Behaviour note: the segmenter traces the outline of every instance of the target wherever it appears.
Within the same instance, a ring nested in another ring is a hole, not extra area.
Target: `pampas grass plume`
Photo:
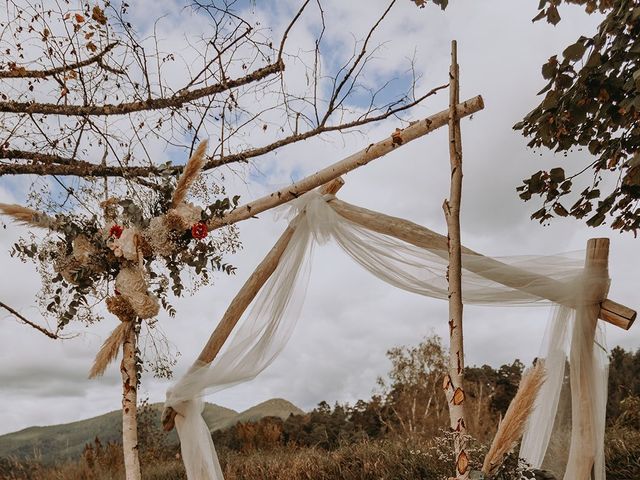
[[[504,460],[505,455],[511,451],[523,434],[527,421],[533,410],[536,398],[546,378],[546,374],[543,361],[539,360],[534,366],[524,373],[515,396],[511,402],[505,415],[499,426],[490,448],[484,460],[482,472],[489,476],[497,470]]]
[[[188,161],[179,179],[175,190],[172,197],[171,208],[176,208],[180,203],[184,202],[189,189],[200,173],[205,163],[205,156],[207,144],[208,142],[205,140],[200,143],[191,157]]]
[[[0,203],[0,213],[12,217],[14,221],[20,224],[33,226],[40,228],[51,228],[53,224],[53,219],[45,214],[29,208],[14,204],[8,204]]]
[[[126,322],[122,322],[113,330],[111,334],[103,344],[96,357],[93,365],[89,373],[89,378],[91,379],[103,375],[107,367],[117,356],[121,347],[129,332],[129,329],[133,327],[133,322],[130,321]]]

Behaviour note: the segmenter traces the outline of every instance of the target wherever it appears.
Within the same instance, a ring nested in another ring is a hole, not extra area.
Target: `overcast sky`
[[[555,158],[548,151],[534,152],[525,147],[527,140],[511,129],[539,100],[534,94],[543,87],[540,65],[582,35],[593,32],[598,19],[573,8],[562,8],[563,21],[555,28],[542,22],[531,24],[538,2],[456,0],[444,14],[438,8],[417,9],[409,0],[400,1],[377,34],[377,41],[386,43],[377,54],[380,79],[401,75],[414,52],[416,70],[423,75],[417,87],[422,91],[447,82],[451,39],[458,39],[462,99],[482,94],[487,108],[462,122],[464,173],[462,235],[465,246],[489,255],[544,254],[583,249],[589,237],[611,237],[610,272],[613,279],[609,298],[635,308],[640,275],[639,240],[602,228],[594,230],[570,219],[556,220],[544,227],[528,218],[539,205],[520,202],[514,188],[532,173],[564,162],[567,172],[577,171],[589,160],[584,153]],[[377,378],[390,368],[384,353],[393,346],[414,344],[431,333],[447,338],[447,304],[396,290],[369,275],[332,245],[316,250],[308,293],[298,327],[281,357],[255,381],[209,396],[207,400],[239,411],[272,397],[284,397],[307,411],[322,400],[350,402],[371,396]],[[103,378],[89,381],[86,377],[97,349],[118,321],[111,318],[88,328],[76,325],[68,329],[81,335],[68,341],[52,341],[2,312],[0,316],[0,434],[28,427],[74,421],[120,408],[120,381],[118,367],[112,364]],[[441,206],[449,187],[447,129],[441,129],[347,175],[340,197],[349,202],[417,222],[439,232],[446,232]],[[182,373],[197,355],[231,299],[286,225],[265,214],[239,225],[244,249],[228,260],[238,267],[235,277],[218,276],[215,285],[204,288],[195,296],[176,300],[177,318],[160,317],[160,325],[180,353],[176,373]],[[388,136],[400,123],[392,119],[367,130],[366,134],[332,135],[291,146],[258,160],[244,173],[250,182],[241,182],[236,175],[226,175],[227,192],[242,195],[243,203],[259,197]],[[466,307],[464,320],[466,363],[500,365],[518,358],[527,364],[538,352],[549,312],[543,308]],[[41,284],[33,268],[9,256],[10,247],[22,231],[11,225],[0,231],[0,297],[31,319],[41,321],[34,298]],[[324,1],[330,57],[349,51],[387,4],[379,0]],[[186,30],[207,29],[205,19],[192,19],[178,8],[179,2],[146,0],[132,3],[130,18],[142,31],[149,26],[148,10],[169,15],[161,24],[161,36],[179,48]],[[259,2],[253,15],[272,28],[276,39],[299,2]],[[312,45],[318,17],[313,11],[294,28],[288,45],[304,49]],[[0,202],[20,202],[29,184],[25,179],[0,179]],[[608,344],[636,350],[640,344],[640,330],[636,327],[627,332],[608,326]],[[168,383],[145,376],[141,386],[141,396],[162,402]],[[446,91],[410,114],[415,120],[447,107]],[[303,81],[293,60],[287,66],[287,81],[294,85]]]

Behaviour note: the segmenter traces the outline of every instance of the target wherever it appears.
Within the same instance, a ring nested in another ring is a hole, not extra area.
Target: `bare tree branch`
[[[54,68],[42,70],[29,70],[19,67],[15,67],[14,69],[7,71],[0,71],[0,78],[45,78],[69,71],[78,69],[92,64],[97,63],[102,67],[114,73],[123,73],[122,71],[109,67],[102,62],[102,58],[116,46],[119,42],[113,42],[107,46],[104,50],[97,54],[84,60]]]
[[[7,150],[0,150],[0,159],[15,159],[28,160],[48,165],[52,164],[75,165],[81,165],[88,162],[79,161],[72,158],[68,158],[57,155],[40,153],[36,152],[11,149]]]
[[[186,103],[208,96],[214,95],[230,89],[258,81],[276,73],[284,71],[284,63],[279,61],[256,70],[245,76],[232,80],[189,91],[180,91],[176,95],[165,98],[151,98],[146,100],[116,104],[94,105],[75,105],[49,104],[33,102],[16,102],[12,101],[0,102],[0,112],[11,113],[50,114],[68,116],[97,116],[120,115],[138,112],[180,107]]]
[[[369,31],[359,53],[351,67],[334,90],[332,95],[326,112],[320,123],[322,124],[326,123],[334,109],[336,101],[345,85],[353,75],[356,70],[365,56],[368,44],[374,32],[388,14],[396,2],[396,0],[392,0],[389,5]],[[346,93],[340,103],[349,95]],[[335,80],[337,82],[337,76]]]
[[[57,339],[62,338],[56,333],[52,332],[45,328],[27,319],[14,309],[11,307],[0,301],[0,307],[6,310],[21,321],[21,322],[30,326],[39,331],[48,337],[52,339]]]
[[[148,166],[116,166],[95,164],[85,161],[51,155],[15,150],[0,150],[0,158],[21,159],[35,160],[39,163],[25,164],[0,164],[0,175],[15,175],[28,174],[70,176],[95,177],[147,177],[163,175],[176,175],[182,172],[184,165],[177,165],[168,167]],[[264,146],[258,147],[208,160],[203,169],[208,170],[236,162],[245,162],[252,158],[258,157],[285,146],[325,133],[333,131],[342,131],[386,119],[403,111],[411,108],[441,90],[448,87],[448,83],[433,89],[414,101],[375,116],[371,116],[345,123],[334,125],[316,127],[303,133],[291,135]]]
[[[282,37],[280,45],[278,52],[278,61],[282,63],[282,57],[286,40],[290,31],[302,14],[304,10],[310,2],[310,0],[306,0],[300,8],[297,13],[291,21],[287,27]]]

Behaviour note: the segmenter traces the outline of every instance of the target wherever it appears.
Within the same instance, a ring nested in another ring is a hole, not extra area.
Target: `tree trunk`
[[[450,348],[449,357],[449,372],[443,384],[448,402],[450,417],[450,427],[453,433],[456,476],[457,480],[467,480],[469,475],[469,458],[466,449],[466,425],[464,415],[464,403],[465,395],[463,387],[464,358],[462,321],[463,311],[461,281],[461,265],[460,210],[462,183],[462,155],[459,117],[456,110],[459,94],[457,55],[456,41],[452,41],[450,76],[450,106],[449,133],[451,176],[450,198],[444,202],[443,206],[448,228],[448,242],[449,262],[448,275]]]
[[[135,360],[136,342],[137,338],[134,321],[132,318],[132,324],[123,343],[123,358],[121,364],[121,369],[123,384],[122,411],[123,419],[123,446],[126,480],[141,480],[141,475],[138,451],[137,424],[137,378]]]

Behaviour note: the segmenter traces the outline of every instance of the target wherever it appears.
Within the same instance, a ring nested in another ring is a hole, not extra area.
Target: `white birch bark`
[[[570,357],[572,421],[571,442],[567,466],[564,477],[565,480],[588,480],[592,478],[597,445],[596,418],[596,373],[593,350],[598,347],[595,342],[597,315],[600,300],[607,290],[609,243],[608,238],[596,238],[588,240],[585,262],[585,270],[590,277],[598,273],[603,280],[602,282],[592,282],[586,286],[583,295],[584,305],[580,307],[575,322],[585,322],[581,325],[575,325],[572,336]]]
[[[452,43],[450,75],[450,102],[449,135],[451,173],[450,199],[444,202],[443,206],[448,228],[448,241],[449,263],[448,273],[449,293],[449,328],[450,332],[449,371],[443,385],[448,402],[450,417],[450,427],[453,433],[456,477],[459,480],[467,480],[469,476],[469,457],[467,451],[464,409],[465,392],[463,387],[464,359],[462,319],[463,315],[462,292],[462,270],[460,227],[460,209],[462,186],[462,153],[459,116],[456,111],[459,93],[457,54],[457,47],[455,39]]]
[[[209,231],[253,217],[260,213],[290,201],[308,191],[325,184],[338,177],[383,156],[401,146],[425,135],[447,124],[450,115],[449,110],[444,110],[424,119],[413,122],[407,127],[403,129],[398,129],[385,139],[376,143],[372,143],[368,147],[286,187],[249,203],[238,207],[222,217],[211,219],[208,224]],[[470,115],[484,108],[482,96],[477,96],[456,105],[455,110],[459,118]]]
[[[138,451],[137,424],[137,381],[135,361],[136,339],[136,335],[135,328],[130,328],[123,344],[123,358],[121,362],[121,370],[123,385],[122,407],[123,447],[125,471],[125,476],[126,480],[141,480],[141,474]]]

